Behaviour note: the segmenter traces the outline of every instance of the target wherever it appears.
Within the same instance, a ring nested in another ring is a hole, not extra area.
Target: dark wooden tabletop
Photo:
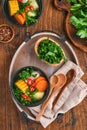
[[[14,39],[13,38],[12,42],[3,44],[4,43],[0,43],[0,130],[43,130],[44,128],[39,124],[35,122],[29,120],[24,117],[19,111],[15,105],[11,97],[8,80],[9,71],[9,67],[13,56],[17,49],[21,44],[27,37],[27,36],[26,32],[30,32],[30,35],[38,31],[47,30],[53,31],[60,35],[65,35],[67,40],[71,43],[70,44],[73,48],[77,56],[80,66],[84,72],[84,77],[83,75],[82,79],[86,84],[87,82],[87,53],[84,52],[75,47],[69,40],[67,36],[64,32],[64,23],[66,15],[66,13],[61,11],[59,11],[54,7],[53,0],[43,0],[43,12],[38,22],[38,23],[33,26],[24,28],[19,28],[15,26],[8,22],[3,13],[1,2],[0,5],[0,24],[6,23],[7,24],[11,26],[15,31],[15,35],[16,35]],[[52,130],[52,129],[56,130],[60,129],[61,130],[87,130],[87,96],[80,104],[66,113],[60,120],[56,120],[45,129],[48,130]],[[17,36],[16,34],[20,34],[18,35]]]

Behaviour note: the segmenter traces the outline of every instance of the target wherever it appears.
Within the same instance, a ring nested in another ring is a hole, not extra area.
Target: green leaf
[[[19,77],[24,80],[24,81],[32,75],[33,69],[31,66],[30,68],[24,69],[20,74],[19,72]]]
[[[73,4],[75,5],[71,6],[70,10],[75,11],[81,8],[81,4]]]
[[[77,3],[77,0],[67,0],[67,2]]]
[[[26,25],[33,24],[31,23],[36,23],[38,20],[34,17],[30,17],[27,12],[26,14]]]
[[[74,27],[75,27],[77,31],[76,35],[77,35],[81,38],[87,38],[87,0],[66,0],[71,3],[71,8],[70,8],[72,15],[70,18],[70,21]]]
[[[82,29],[78,30],[76,34],[79,36],[81,37],[79,38],[87,38],[87,28]]]
[[[19,2],[19,8],[21,9],[25,9],[27,5],[28,7],[30,4],[29,0],[28,2],[25,3]]]
[[[87,27],[87,18],[77,18],[74,16],[72,16],[70,20],[73,25],[78,29],[80,28]]]
[[[82,9],[81,11],[81,16],[87,18],[87,12],[84,12]]]

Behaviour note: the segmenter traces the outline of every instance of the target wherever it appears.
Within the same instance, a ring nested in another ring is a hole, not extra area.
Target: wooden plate
[[[48,78],[60,68],[64,63],[64,62],[58,66],[54,67],[55,66],[50,66],[39,59],[38,58],[34,50],[34,46],[37,40],[42,37],[49,37],[56,41],[63,49],[67,58],[67,60],[70,60],[77,64],[78,64],[78,61],[76,55],[74,51],[68,42],[61,37],[55,33],[51,32],[44,32],[46,31],[38,33],[37,33],[33,35],[24,41],[20,46],[13,57],[10,67],[9,74],[9,85],[10,85],[12,78],[18,69],[19,69],[25,66],[34,66],[39,68],[45,72],[45,73],[48,77]],[[26,113],[28,118],[34,120],[36,119],[31,115],[31,114],[28,108],[27,107],[23,107],[17,104],[17,103],[14,99],[13,97],[13,100],[20,111]]]
[[[72,24],[70,22],[71,13],[70,10],[70,4],[65,1],[67,0],[54,0],[54,4],[58,10],[65,11],[67,11],[67,14],[65,22],[65,30],[67,35],[73,44],[77,47],[85,52],[87,52],[87,37],[86,39],[78,37],[76,34],[76,30]]]

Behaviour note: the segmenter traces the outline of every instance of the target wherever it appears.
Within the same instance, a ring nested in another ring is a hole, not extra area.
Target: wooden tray
[[[54,4],[58,10],[65,11],[67,12],[67,14],[65,22],[65,30],[67,34],[67,35],[73,44],[77,47],[85,52],[87,52],[87,39],[82,38],[84,39],[79,38],[76,34],[76,30],[72,24],[70,22],[70,18],[71,14],[70,9],[70,4],[65,1],[67,0],[54,0]]]
[[[33,35],[24,41],[20,46],[13,57],[10,67],[9,74],[9,84],[10,86],[10,82],[15,72],[22,67],[32,65],[38,67],[44,71],[48,77],[48,78],[60,68],[64,63],[64,62],[59,66],[56,67],[50,66],[39,59],[38,58],[35,53],[34,50],[34,46],[36,41],[40,38],[45,36],[49,37],[53,39],[61,45],[67,57],[67,60],[70,60],[77,64],[78,64],[78,61],[76,55],[74,51],[68,42],[61,37],[55,33],[51,32],[44,32],[46,31],[38,33],[37,33]],[[16,103],[16,102],[13,97],[13,100],[20,111],[25,113],[29,119],[35,120],[35,118],[31,114],[29,110],[29,108],[20,106],[20,105]]]

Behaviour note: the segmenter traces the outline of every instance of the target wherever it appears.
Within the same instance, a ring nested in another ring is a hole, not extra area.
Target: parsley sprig
[[[87,38],[87,0],[66,0],[71,3],[71,7],[70,10],[72,11],[72,15],[70,19],[71,22],[77,30],[76,35],[77,35],[81,38]]]

